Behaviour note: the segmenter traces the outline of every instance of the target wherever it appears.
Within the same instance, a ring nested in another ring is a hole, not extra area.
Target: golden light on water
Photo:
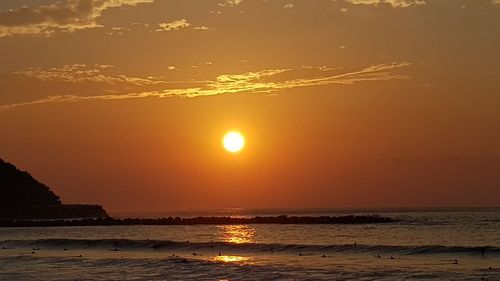
[[[251,227],[247,225],[226,225],[222,226],[218,226],[220,231],[221,239],[225,242],[241,244],[242,243],[250,243],[254,242],[255,230]],[[249,261],[250,257],[241,256],[235,255],[221,255],[219,252],[219,255],[214,257],[215,261],[223,262],[227,263]]]
[[[245,139],[243,135],[239,132],[235,131],[230,131],[224,135],[222,142],[223,146],[228,152],[233,153],[237,153],[241,151],[244,148],[245,144]]]
[[[214,259],[215,261],[224,262],[236,262],[247,261],[251,259],[248,257],[239,256],[229,255],[223,255],[219,256],[215,256]]]
[[[243,243],[250,243],[254,242],[255,231],[253,228],[246,225],[228,225],[224,226],[219,226],[222,231],[221,237],[223,241],[227,242],[240,244]]]

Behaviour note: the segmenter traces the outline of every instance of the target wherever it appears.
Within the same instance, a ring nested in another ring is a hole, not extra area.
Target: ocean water
[[[397,218],[400,222],[385,224],[350,225],[250,225],[142,226],[50,227],[28,228],[0,228],[0,280],[500,280],[500,209],[483,209],[342,210],[336,209],[274,210],[241,210],[235,209],[200,213],[204,215],[223,215],[240,216],[288,214],[293,215],[322,215],[375,214]],[[182,215],[191,216],[201,214],[191,212]]]

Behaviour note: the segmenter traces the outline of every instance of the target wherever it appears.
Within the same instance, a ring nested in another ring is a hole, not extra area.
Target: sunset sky
[[[100,203],[111,212],[136,212],[237,207],[335,207],[500,206],[500,0],[76,0],[1,0],[0,5],[0,157],[29,172],[69,203]],[[222,146],[222,135],[231,130],[242,132],[247,145],[238,153],[228,153]]]

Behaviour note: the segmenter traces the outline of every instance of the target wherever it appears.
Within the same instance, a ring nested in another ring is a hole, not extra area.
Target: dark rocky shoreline
[[[128,225],[229,225],[252,224],[366,224],[393,223],[399,221],[392,218],[373,215],[345,216],[322,216],[318,217],[306,216],[286,216],[261,217],[252,217],[248,218],[234,217],[203,217],[185,218],[175,217],[147,219],[143,218],[124,218],[124,219],[108,217],[104,218],[88,219],[58,220],[6,220],[0,221],[0,227],[35,227],[68,226],[105,226]]]
[[[41,206],[36,206],[12,208],[0,208],[0,220],[52,220],[59,219],[57,220],[77,218],[104,218],[109,217],[107,213],[102,206],[98,205],[84,204],[61,204],[57,205]]]
[[[19,169],[11,163],[6,162],[0,158],[0,220],[45,220],[79,218],[104,218],[109,217],[107,213],[103,207],[99,205],[85,204],[63,204],[60,199],[49,187],[35,179],[27,172]]]

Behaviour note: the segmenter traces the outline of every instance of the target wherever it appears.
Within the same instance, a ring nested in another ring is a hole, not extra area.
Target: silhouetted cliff
[[[15,166],[0,159],[0,208],[10,208],[55,205],[61,205],[59,197],[52,192],[49,188],[32,177],[28,172],[19,170]]]
[[[31,176],[28,172],[19,170],[13,165],[0,159],[0,219],[52,219],[75,218],[100,218],[108,216],[105,210],[100,205],[68,205],[62,204],[59,197],[55,194],[45,185],[39,182]]]

